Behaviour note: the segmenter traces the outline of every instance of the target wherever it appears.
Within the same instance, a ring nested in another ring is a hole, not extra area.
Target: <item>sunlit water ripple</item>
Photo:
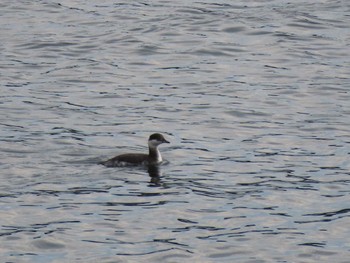
[[[58,2],[44,1],[15,2],[2,0],[0,26],[1,45],[0,154],[0,234],[1,242],[0,255],[3,262],[276,262],[349,262],[350,169],[349,158],[350,148],[349,121],[350,107],[349,18],[350,4],[346,1],[211,1],[103,1],[63,1]],[[141,168],[106,168],[96,163],[125,151],[146,152],[146,138],[153,132],[162,132],[171,144],[161,146],[161,151],[167,162],[156,170]]]

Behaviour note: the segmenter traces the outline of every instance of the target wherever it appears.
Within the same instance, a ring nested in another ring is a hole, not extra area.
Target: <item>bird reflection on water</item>
[[[150,183],[157,186],[159,185],[161,181],[160,177],[161,175],[161,171],[159,165],[152,165],[148,166],[148,173],[151,178]]]

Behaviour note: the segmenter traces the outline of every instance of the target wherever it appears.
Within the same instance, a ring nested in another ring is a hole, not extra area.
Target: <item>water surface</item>
[[[350,111],[349,15],[350,7],[348,1],[188,1],[106,1],[102,3],[63,0],[59,2],[43,1],[16,2],[6,1],[1,2],[0,109],[0,219],[1,257],[4,262],[289,262],[348,262],[350,250],[349,239],[350,131],[348,118]],[[161,146],[162,157],[169,161],[157,171],[140,168],[106,168],[96,163],[126,151],[147,152],[146,140],[152,132],[161,132],[172,144]]]

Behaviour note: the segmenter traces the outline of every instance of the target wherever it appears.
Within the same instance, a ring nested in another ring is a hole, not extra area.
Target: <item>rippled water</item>
[[[276,262],[349,262],[350,168],[350,126],[349,2],[345,0],[333,1],[189,1],[40,1],[2,1],[0,5],[0,84],[0,170],[0,255],[3,262]],[[161,132],[172,144],[161,146],[163,157],[169,161],[157,171],[140,168],[106,168],[96,163],[126,151],[146,152],[146,139],[152,132]]]

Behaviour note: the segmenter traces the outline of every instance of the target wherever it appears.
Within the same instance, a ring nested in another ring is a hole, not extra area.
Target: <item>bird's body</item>
[[[155,133],[150,136],[148,142],[149,154],[131,153],[122,154],[101,163],[107,167],[118,167],[125,166],[146,165],[155,165],[160,164],[163,160],[161,155],[158,149],[158,146],[163,143],[169,143],[161,134]]]

